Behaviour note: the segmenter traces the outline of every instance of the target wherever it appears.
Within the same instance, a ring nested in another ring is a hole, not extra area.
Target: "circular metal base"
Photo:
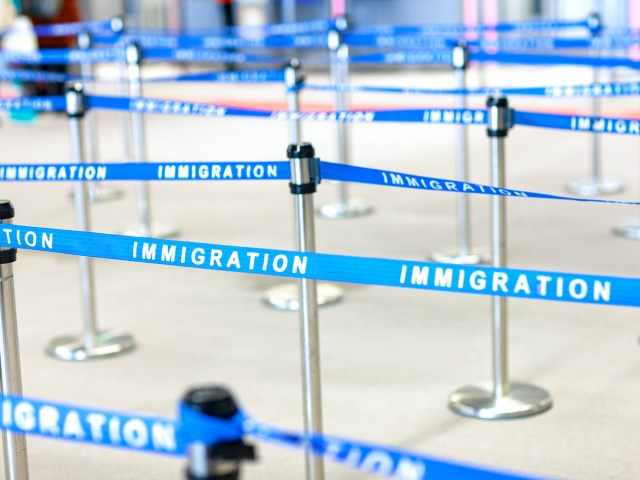
[[[436,252],[430,255],[430,260],[439,263],[444,263],[464,265],[477,265],[490,263],[491,259],[490,255],[486,252],[478,253],[459,254],[452,251],[450,252],[442,253]]]
[[[124,235],[138,237],[167,238],[173,238],[178,236],[179,232],[178,228],[174,226],[160,223],[152,222],[151,227],[149,232],[143,232],[140,227],[132,228],[127,230],[122,233]]]
[[[83,361],[105,357],[116,356],[127,352],[131,350],[135,347],[135,341],[131,335],[117,331],[104,331],[97,333],[95,342],[92,348],[87,349],[83,338],[68,336],[58,338],[53,340],[47,348],[46,352],[55,358],[68,361]]]
[[[89,191],[89,202],[94,203],[116,200],[124,196],[124,191],[120,189],[103,185],[91,184]],[[70,194],[71,199],[75,198],[73,190]]]
[[[331,219],[340,219],[352,217],[359,217],[369,215],[374,211],[373,206],[358,198],[352,198],[345,203],[339,202],[341,203],[332,204],[321,206],[316,210],[317,215],[324,218]]]
[[[299,295],[298,284],[294,283],[286,283],[266,290],[263,295],[263,303],[270,307],[278,310],[295,311],[299,310]],[[344,290],[336,285],[328,283],[317,283],[317,301],[319,307],[331,305],[340,302],[344,297]]]
[[[570,193],[576,195],[588,197],[593,196],[619,193],[624,190],[624,186],[620,180],[613,178],[603,178],[598,181],[591,179],[584,179],[571,181],[566,186],[566,190]]]
[[[520,383],[511,383],[508,394],[499,398],[494,397],[494,393],[491,385],[483,386],[472,386],[464,387],[450,395],[449,402],[449,408],[454,412],[464,416],[483,419],[504,419],[526,417],[541,413],[551,408],[552,404],[552,399],[549,393],[545,390],[532,385]]]
[[[615,235],[630,239],[640,240],[640,220],[636,219],[628,218],[629,219],[624,219],[615,224],[613,228],[613,232]]]

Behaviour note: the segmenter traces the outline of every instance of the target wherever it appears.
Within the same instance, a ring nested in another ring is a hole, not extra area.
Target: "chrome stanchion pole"
[[[161,238],[175,237],[178,233],[177,227],[151,222],[151,211],[148,181],[139,181],[137,187],[138,227],[126,230],[125,235]],[[141,64],[142,58],[142,48],[134,42],[125,46],[125,53],[129,83],[129,93],[131,98],[142,98]],[[132,130],[132,143],[135,162],[143,163],[147,161],[146,154],[146,146],[143,114],[131,111],[130,115]]]
[[[187,445],[187,453],[188,463],[186,479],[191,480],[238,480],[240,476],[240,466],[242,461],[249,460],[255,460],[256,456],[254,446],[244,443],[241,438],[233,441],[218,442],[211,444],[201,440],[190,441]],[[185,406],[203,416],[223,420],[232,419],[239,411],[236,401],[226,388],[208,386],[191,389],[184,396],[182,401]],[[190,432],[184,432],[187,436]]]
[[[132,337],[128,334],[116,331],[98,331],[96,320],[94,288],[94,279],[92,257],[79,256],[79,260],[83,330],[82,337],[66,336],[55,339],[48,345],[47,352],[57,359],[79,361],[120,354],[132,349],[135,345]],[[76,164],[84,163],[84,153],[82,137],[82,122],[85,112],[85,99],[82,84],[75,84],[67,89],[66,96],[66,110],[69,122],[72,162]],[[78,181],[74,183],[74,192],[76,227],[77,231],[91,231],[88,202],[88,187],[86,182]]]
[[[613,194],[621,192],[624,188],[622,182],[616,178],[608,177],[603,177],[602,172],[601,149],[601,138],[599,133],[594,132],[592,135],[592,147],[591,178],[575,180],[568,183],[566,186],[567,191],[575,195],[586,196],[594,196],[606,194]],[[602,23],[600,15],[596,13],[592,13],[588,18],[588,26],[591,33],[592,40],[597,40],[600,36],[602,29]],[[599,118],[601,114],[601,99],[597,96],[592,97],[592,117]],[[600,67],[593,67],[593,83],[599,83],[601,71]],[[596,47],[591,51],[594,57],[599,58],[601,54],[601,49]]]
[[[297,283],[286,283],[266,290],[263,295],[263,301],[266,305],[275,309],[293,311],[299,309],[300,301]],[[294,59],[284,68],[288,112],[299,113],[299,90],[305,78],[299,72],[300,66],[298,60]],[[334,284],[322,282],[317,284],[318,298],[318,305],[322,306],[334,304],[342,300],[344,296],[344,290]],[[289,136],[290,144],[299,144],[301,140],[301,123],[298,117],[293,117],[289,122]]]
[[[618,236],[630,239],[640,240],[640,215],[636,218],[626,218],[619,221],[614,225],[613,229],[613,233]]]
[[[328,47],[330,51],[330,69],[332,82],[337,88],[334,104],[335,111],[347,111],[349,107],[348,93],[345,88],[349,85],[349,47],[343,41],[343,36],[348,28],[348,22],[345,16],[335,17],[335,28],[328,33]],[[338,203],[324,205],[319,208],[317,212],[320,216],[330,219],[339,219],[349,217],[356,217],[368,215],[373,212],[373,207],[361,199],[349,197],[348,186],[347,182],[338,182]],[[340,121],[336,123],[337,134],[338,162],[344,164],[349,164],[349,123]]]
[[[319,332],[316,280],[301,278],[299,284],[300,307],[299,312],[301,343],[303,388],[304,428],[307,435],[322,433],[322,411]],[[290,189],[294,199],[294,210],[298,249],[301,253],[315,253],[315,235],[313,198],[319,178],[319,169],[313,146],[307,143],[289,146],[287,152],[290,162],[291,176]],[[313,455],[312,445],[305,445],[305,454],[306,476],[307,480],[324,480],[324,464],[321,457]]]
[[[499,419],[525,417],[543,412],[552,407],[552,399],[547,391],[535,386],[523,383],[509,382],[508,372],[507,298],[502,296],[492,296],[493,381],[491,385],[473,386],[463,387],[452,394],[449,399],[449,407],[456,413],[470,417],[486,419]],[[489,98],[487,104],[488,110],[488,127],[487,131],[491,144],[491,170],[492,186],[499,188],[506,188],[505,167],[504,140],[511,126],[510,112],[506,98]],[[504,268],[507,264],[506,233],[506,199],[502,196],[492,196],[492,250],[493,268]]]
[[[0,387],[4,395],[22,395],[22,386],[18,332],[13,273],[13,264],[16,260],[17,252],[15,248],[0,247]],[[29,476],[26,439],[25,435],[3,430],[1,434],[3,446],[5,480],[28,480]],[[14,208],[9,200],[0,200],[0,224],[11,224],[14,217]]]
[[[86,157],[90,163],[95,163],[99,161],[96,126],[96,122],[93,114],[90,110],[85,112],[84,125],[84,131],[86,142],[87,153]],[[94,202],[114,200],[121,197],[124,192],[120,189],[106,186],[99,182],[91,182],[89,185],[89,197],[90,201]],[[80,71],[84,83],[85,91],[88,95],[94,91],[94,87],[92,79],[94,75],[93,63],[89,61],[85,61],[80,64]],[[84,50],[90,50],[92,47],[92,41],[91,34],[87,32],[82,32],[77,35],[77,44],[79,49]]]
[[[471,245],[470,196],[461,192],[457,197],[456,217],[457,221],[457,251],[449,252],[435,252],[430,256],[433,261],[445,263],[465,264],[469,265],[487,263],[489,259],[487,253],[474,253]],[[467,126],[462,124],[455,127],[457,148],[456,155],[456,167],[457,179],[462,182],[467,182],[469,175]],[[469,61],[469,54],[465,42],[460,42],[452,50],[452,64],[456,77],[457,88],[462,90],[466,89],[466,71]],[[457,109],[467,109],[467,98],[465,94],[457,96]]]
[[[123,162],[133,162],[131,131],[131,123],[129,113],[125,111],[119,112],[123,146]],[[126,56],[122,45],[124,61],[118,63],[118,73],[119,77],[118,86],[118,92],[119,96],[124,97],[129,96],[129,91],[127,79],[127,69]],[[115,36],[124,33],[125,26],[123,18],[117,16],[112,18],[111,23],[111,29]]]

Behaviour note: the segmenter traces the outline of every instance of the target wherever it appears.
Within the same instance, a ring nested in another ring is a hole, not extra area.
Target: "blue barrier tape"
[[[129,34],[120,37],[110,36],[94,36],[94,42],[98,44],[105,44],[120,45],[133,42],[139,43],[143,48],[200,48],[209,49],[240,48],[244,49],[257,48],[327,48],[327,36],[322,34],[308,35],[286,35],[270,36],[262,38],[253,38],[226,36],[167,35],[133,35]]]
[[[66,101],[64,96],[45,96],[41,97],[24,97],[9,99],[0,99],[0,111],[6,111],[28,110],[39,111],[62,111],[66,110]]]
[[[28,398],[23,396],[1,395],[0,429],[18,433],[103,446],[122,448],[134,451],[185,457],[187,444],[194,442],[202,442],[210,445],[241,440],[246,434],[260,440],[297,449],[303,449],[310,446],[313,453],[350,468],[399,480],[449,480],[454,477],[468,480],[535,480],[531,477],[452,462],[399,449],[331,436],[315,435],[308,436],[274,427],[254,420],[241,411],[229,419],[220,419],[207,416],[181,402],[178,406],[178,420],[141,414],[127,413]]]
[[[17,182],[88,181],[226,181],[249,180],[288,180],[290,176],[288,161],[272,161],[270,162],[156,162],[132,163],[52,164],[0,164],[0,181]],[[367,168],[321,161],[322,171],[322,179],[388,186],[429,191],[439,191],[489,195],[518,197],[626,205],[640,205],[640,202],[571,197],[505,188],[496,188],[492,186],[434,177],[428,177],[393,171]]]
[[[191,181],[195,180],[218,181],[245,180],[286,180],[290,178],[289,165],[287,161],[272,161],[270,162],[164,162],[89,164],[0,164],[0,181],[17,182],[84,181]]]
[[[306,436],[301,434],[280,429],[248,420],[245,424],[245,430],[247,434],[268,442],[301,449],[308,445],[315,454],[349,468],[398,480],[450,480],[454,479],[475,480],[534,480],[534,477],[511,473],[449,461],[404,450],[331,436],[321,435]]]
[[[395,110],[347,111],[327,112],[303,112],[273,111],[227,107],[210,104],[182,101],[156,99],[102,96],[88,95],[88,104],[89,108],[98,108],[131,111],[143,113],[190,115],[214,117],[236,116],[270,118],[280,120],[326,121],[352,123],[391,122],[400,122],[446,124],[465,124],[486,125],[486,110],[470,109],[417,109]]]
[[[0,52],[0,62],[4,63],[53,65],[125,61],[124,49],[119,48],[111,49],[95,49],[91,50],[75,49],[45,49],[30,53],[12,52],[4,51]],[[185,62],[242,63],[272,63],[283,64],[288,60],[284,57],[224,52],[220,52],[202,49],[149,48],[143,50],[143,60],[159,60]]]
[[[111,25],[112,25],[110,20],[108,21],[95,21],[83,22],[63,23],[47,25],[38,25],[34,27],[35,32],[37,36],[64,36],[77,35],[84,32],[92,33],[112,31]]]
[[[624,58],[614,57],[604,57],[600,56],[596,57],[581,56],[528,54],[499,52],[494,54],[482,51],[474,52],[470,52],[470,61],[504,63],[532,65],[568,65],[598,67],[624,67],[632,69],[640,69],[640,62]]]
[[[0,246],[117,260],[283,277],[306,278],[329,281],[474,294],[591,304],[640,307],[640,279],[607,276],[457,265],[447,265],[423,262],[313,253],[300,253],[291,251],[156,239],[15,225],[5,225],[0,234]]]
[[[427,177],[386,170],[368,168],[328,162],[321,162],[322,179],[352,182],[430,191],[443,191],[484,195],[546,199],[569,201],[605,203],[628,205],[640,205],[640,202],[633,202],[561,196],[507,188],[497,188],[492,186],[433,177]]]
[[[349,62],[354,64],[369,63],[394,64],[445,64],[450,65],[452,62],[452,50],[446,50],[399,52],[376,53],[370,54],[354,55],[349,58]]]
[[[366,34],[344,34],[343,41],[346,45],[358,47],[399,48],[422,48],[436,50],[451,48],[457,44],[457,40],[450,39],[439,37],[407,35],[388,35]]]
[[[203,49],[192,49],[152,48],[148,48],[143,50],[143,59],[148,60],[159,60],[185,62],[240,63],[266,63],[285,64],[289,59],[283,57],[240,53],[220,52]]]
[[[174,82],[198,82],[251,83],[284,82],[284,70],[242,70],[240,71],[218,71],[183,74],[166,77],[149,77],[141,78],[144,83]],[[120,82],[125,79],[105,79],[97,77],[85,77],[60,73],[33,70],[15,69],[0,69],[0,79],[7,80],[18,80],[38,82],[50,82],[61,83],[69,81],[78,81],[108,83]]]
[[[81,63],[90,63],[124,61],[124,53],[122,50],[108,49],[96,49],[92,50],[74,49],[44,49],[38,51],[29,53],[2,51],[0,53],[0,62],[4,63],[29,64],[57,65]]]
[[[459,89],[437,89],[350,85],[325,85],[304,83],[303,88],[311,90],[332,91],[367,92],[418,95],[469,95],[492,96],[520,95],[574,98],[579,97],[611,97],[640,95],[640,80],[631,82],[612,82],[581,85],[559,86],[527,87],[514,88],[490,87]]]
[[[619,118],[566,115],[540,113],[536,112],[517,111],[513,111],[513,120],[515,125],[521,125],[586,132],[619,134],[624,135],[640,135],[640,120]]]
[[[66,440],[152,453],[172,455],[184,455],[185,447],[177,435],[178,425],[174,420],[160,417],[132,414],[71,405],[16,396],[2,395],[0,399],[1,406],[0,413],[0,429],[55,439]]]
[[[408,34],[427,35],[440,34],[444,35],[461,34],[469,32],[479,32],[490,31],[522,33],[529,32],[535,32],[547,30],[556,30],[578,28],[587,28],[588,25],[586,20],[553,21],[547,20],[532,20],[534,21],[511,22],[492,25],[435,24],[431,25],[378,25],[356,26],[353,31],[358,33],[373,34]]]

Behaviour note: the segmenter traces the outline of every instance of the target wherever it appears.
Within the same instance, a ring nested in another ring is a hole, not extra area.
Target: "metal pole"
[[[594,132],[592,135],[592,145],[591,178],[576,180],[569,182],[566,187],[567,191],[573,194],[583,196],[593,196],[618,193],[625,188],[620,180],[613,178],[603,178],[602,174],[601,155],[601,138],[599,133]],[[597,41],[602,31],[602,21],[599,13],[593,13],[587,19],[588,27],[591,33],[591,37],[593,41]],[[601,116],[601,99],[595,95],[592,99],[592,116],[598,118]],[[593,83],[595,84],[601,81],[600,75],[602,70],[598,67],[593,67]],[[600,58],[602,53],[601,48],[598,46],[592,48],[592,55],[596,58]]]
[[[86,141],[88,161],[93,164],[99,161],[95,117],[90,110],[85,113],[84,125],[85,129],[84,132]],[[99,182],[91,182],[89,185],[89,198],[92,202],[113,200],[121,197],[123,193],[120,189],[106,187]],[[92,79],[94,75],[93,64],[89,61],[80,63],[80,72],[84,82],[85,92],[89,94],[93,92],[94,88]],[[80,32],[77,37],[77,44],[79,49],[84,50],[90,50],[92,47],[92,41],[91,34],[87,32]]]
[[[349,111],[348,93],[345,88],[349,83],[349,47],[343,41],[343,36],[349,26],[347,18],[343,16],[339,16],[334,19],[336,28],[328,32],[328,47],[330,51],[330,73],[332,82],[337,88],[334,100],[334,107],[336,111]],[[338,182],[338,202],[334,204],[324,205],[318,209],[318,215],[330,219],[339,219],[349,217],[357,217],[371,214],[373,210],[372,206],[357,198],[349,198],[347,182]],[[338,163],[349,164],[349,124],[345,122],[336,122],[337,144],[337,157]]]
[[[282,21],[286,23],[291,23],[296,21],[296,0],[282,0]]]
[[[256,458],[254,447],[244,443],[241,438],[212,444],[201,440],[193,441],[187,444],[187,456],[188,460],[187,475],[187,480],[238,480],[240,476],[240,465],[242,460],[252,460]],[[184,406],[200,415],[221,420],[230,420],[238,413],[239,409],[235,400],[229,391],[220,387],[202,387],[189,390],[182,399]],[[183,416],[189,413],[182,410]]]
[[[63,337],[52,340],[46,352],[57,358],[65,360],[85,360],[96,357],[119,354],[134,348],[134,342],[131,336],[118,332],[98,332],[96,322],[93,264],[91,257],[79,256],[83,333],[82,338],[70,337]],[[82,84],[75,84],[67,88],[66,97],[66,110],[69,122],[72,162],[76,164],[84,163],[84,153],[82,131],[82,123],[85,113],[85,96]],[[74,191],[76,226],[77,231],[91,231],[88,196],[88,187],[86,182],[78,181],[74,183]]]
[[[457,251],[446,253],[432,253],[431,258],[435,262],[464,264],[475,264],[486,263],[489,256],[485,254],[472,253],[470,215],[470,200],[469,195],[461,193],[457,195],[457,207],[456,212],[458,240]],[[467,126],[462,124],[455,127],[457,148],[456,155],[456,167],[457,179],[462,182],[467,182],[469,175]],[[457,88],[461,90],[466,89],[466,72],[469,61],[469,55],[466,43],[460,42],[452,50],[452,64],[455,72]],[[457,109],[467,109],[467,97],[464,93],[457,97]]]
[[[300,300],[297,283],[286,283],[267,289],[263,295],[263,302],[268,306],[280,310],[295,311],[300,308]],[[304,77],[299,73],[300,65],[297,59],[293,59],[284,69],[288,112],[299,112],[299,91],[304,81]],[[318,295],[318,305],[322,306],[334,304],[342,300],[344,296],[344,290],[336,285],[322,282],[317,285]],[[289,119],[289,144],[299,144],[301,140],[301,123],[298,118]]]
[[[0,247],[0,387],[3,393],[9,395],[22,395],[22,386],[18,331],[15,298],[13,270],[13,264],[16,260],[17,250],[13,248]],[[29,476],[26,439],[25,435],[3,430],[1,434],[3,446],[5,480],[28,480]],[[0,224],[11,224],[14,217],[14,208],[8,200],[0,200]]]
[[[319,333],[316,280],[301,278],[299,282],[301,345],[302,360],[304,424],[306,435],[322,433],[322,412]],[[294,210],[298,249],[301,253],[315,253],[315,238],[313,198],[318,180],[318,166],[313,146],[307,142],[297,145],[289,145],[287,153],[290,160],[291,176],[290,189],[294,199]],[[306,444],[305,451],[306,475],[307,480],[324,480],[324,464],[321,457],[313,455],[312,446]]]
[[[131,162],[133,158],[132,148],[130,115],[127,112],[123,111],[119,113],[123,144],[124,162]],[[119,73],[118,94],[122,97],[128,96],[129,94],[127,82],[127,67],[126,60],[123,62],[118,62]],[[111,29],[114,35],[119,35],[124,33],[125,24],[123,18],[117,16],[112,18],[111,23]]]
[[[167,238],[176,236],[178,232],[176,228],[172,226],[156,224],[151,222],[151,209],[149,197],[149,187],[147,181],[139,181],[137,185],[137,197],[138,227],[125,232],[126,235],[162,238]],[[129,83],[129,97],[134,98],[142,98],[141,62],[142,58],[142,50],[139,44],[132,42],[125,46],[125,54]],[[147,161],[144,119],[142,113],[131,111],[130,115],[132,130],[132,141],[133,153],[135,162],[143,163]]]
[[[508,350],[507,307],[506,296],[492,296],[492,337],[493,355],[492,359],[493,381],[490,387],[482,386],[470,386],[459,389],[450,396],[449,405],[454,412],[469,417],[489,419],[519,418],[544,412],[553,406],[549,393],[538,387],[527,384],[510,382],[508,376]],[[511,126],[511,115],[506,98],[489,98],[487,103],[488,111],[488,127],[487,132],[490,139],[491,153],[491,172],[492,186],[497,189],[506,188],[504,141]],[[494,268],[503,268],[507,266],[506,231],[506,197],[494,195],[492,199],[492,255]]]

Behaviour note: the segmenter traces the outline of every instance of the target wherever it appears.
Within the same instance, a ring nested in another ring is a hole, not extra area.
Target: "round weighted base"
[[[456,252],[451,251],[442,253],[438,252],[431,254],[430,259],[431,261],[439,263],[444,263],[464,265],[477,265],[490,263],[491,259],[490,255],[487,252],[477,253],[459,254]]]
[[[295,311],[299,310],[299,295],[298,284],[294,283],[286,283],[266,290],[263,295],[263,303],[272,308],[279,310]],[[344,290],[336,285],[328,283],[317,283],[318,307],[331,305],[340,302],[344,297]]]
[[[628,218],[629,219],[624,219],[615,224],[613,228],[613,233],[618,236],[630,239],[640,240],[640,219],[636,219]]]
[[[124,191],[120,189],[112,187],[96,184],[91,184],[89,191],[89,202],[94,203],[116,200],[124,196]],[[73,190],[70,194],[71,199],[75,198]]]
[[[327,204],[329,205],[320,206],[316,211],[318,216],[328,219],[340,219],[354,217],[359,217],[369,215],[374,211],[373,206],[358,198],[352,198],[345,203]]]
[[[541,413],[551,408],[552,404],[552,399],[549,393],[545,390],[532,385],[520,383],[511,383],[508,394],[496,399],[491,385],[481,386],[468,386],[454,392],[449,399],[449,408],[454,412],[464,416],[483,419],[504,419],[526,417]]]
[[[566,186],[566,190],[570,193],[576,195],[588,197],[600,195],[613,194],[621,192],[624,190],[624,186],[620,180],[613,178],[603,178],[598,181],[591,179],[582,179],[569,182]]]
[[[97,202],[110,201],[115,200],[121,198],[124,194],[124,190],[100,184],[92,184],[89,190],[89,200],[92,202]]]
[[[124,235],[138,237],[167,238],[173,238],[178,236],[179,232],[178,228],[174,226],[160,223],[152,222],[151,227],[149,232],[143,232],[140,227],[132,228],[127,230],[122,233]]]
[[[95,342],[92,348],[86,348],[83,338],[68,336],[58,338],[53,340],[47,348],[46,352],[53,357],[61,360],[72,361],[84,361],[96,358],[115,356],[125,353],[131,350],[136,346],[132,335],[117,331],[104,331],[97,333]]]

